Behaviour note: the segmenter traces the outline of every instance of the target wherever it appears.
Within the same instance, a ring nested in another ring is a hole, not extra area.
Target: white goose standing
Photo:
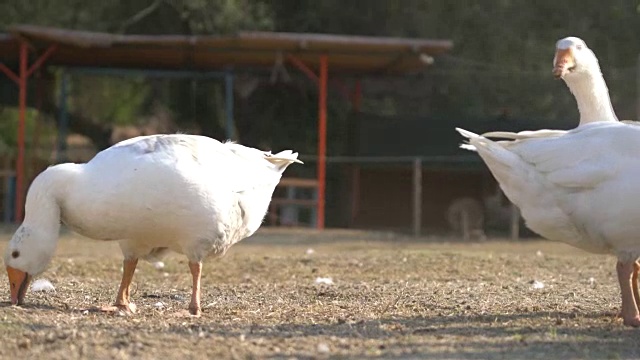
[[[554,59],[553,76],[563,79],[575,97],[580,115],[579,126],[595,122],[612,121],[619,121],[613,110],[607,86],[601,71],[597,58],[591,49],[589,49],[584,41],[575,37],[568,37],[558,41],[556,45],[556,53]]]
[[[584,125],[596,122],[617,122],[618,120],[611,103],[608,89],[600,68],[598,60],[592,50],[588,48],[584,41],[576,37],[569,37],[558,40],[556,44],[556,50],[553,62],[553,76],[559,79],[563,79],[576,99],[580,117],[578,126]],[[515,132],[491,132],[482,135],[489,137],[496,137],[515,140],[562,135],[568,131],[562,130],[546,130]]]
[[[575,96],[580,114],[580,125],[571,131],[552,131],[546,130],[517,133],[491,133],[480,135],[461,129],[457,129],[470,143],[462,147],[479,153],[509,199],[519,207],[528,227],[548,239],[565,242],[591,252],[617,255],[617,271],[621,292],[621,314],[625,325],[640,326],[638,278],[640,251],[640,209],[636,200],[640,198],[640,161],[640,126],[619,122],[612,108],[607,88],[595,56],[582,40],[574,37],[558,40],[554,62],[554,75],[564,80]],[[516,141],[491,141],[488,137],[508,138]]]
[[[202,136],[178,134],[143,136],[121,142],[101,152],[86,164],[63,164],[50,167],[37,176],[30,188],[26,200],[25,219],[8,244],[4,259],[9,278],[12,304],[22,304],[32,276],[42,273],[50,262],[57,244],[61,221],[75,231],[90,238],[101,240],[118,240],[124,256],[122,281],[116,299],[115,306],[103,309],[135,312],[135,307],[129,297],[129,288],[139,258],[151,259],[168,249],[187,255],[193,280],[193,288],[189,312],[194,315],[200,315],[200,279],[203,260],[210,254],[223,255],[230,246],[254,233],[260,226],[275,188],[288,165],[297,161],[297,154],[288,150],[273,154],[230,142],[224,143]]]

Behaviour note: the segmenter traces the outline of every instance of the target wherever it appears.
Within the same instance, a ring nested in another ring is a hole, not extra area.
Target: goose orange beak
[[[9,280],[11,299],[11,305],[22,305],[24,302],[24,298],[26,294],[29,284],[31,280],[31,276],[27,273],[17,269],[8,266],[6,267],[7,271]]]
[[[554,60],[553,74],[556,79],[564,78],[564,76],[575,68],[575,60],[571,48],[567,49],[557,49],[556,54]]]

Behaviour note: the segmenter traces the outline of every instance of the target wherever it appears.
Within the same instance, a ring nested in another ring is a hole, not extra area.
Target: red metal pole
[[[289,61],[297,68],[303,73],[311,80],[318,84],[320,78],[308,67],[299,59],[292,55],[287,55],[286,57],[288,61]],[[347,88],[344,83],[337,79],[333,79],[333,84],[337,89],[345,98],[345,99],[350,100],[349,92],[348,92]]]
[[[352,203],[350,223],[351,226],[354,226],[357,216],[359,212],[360,190],[360,168],[359,164],[353,164],[351,175],[352,179],[352,189],[351,199]]]
[[[326,154],[327,108],[327,88],[328,66],[328,56],[323,54],[320,58],[319,95],[319,99],[318,110],[319,114],[318,135],[318,160],[317,164],[318,182],[317,226],[320,230],[324,229],[325,217],[325,197],[326,175]]]
[[[294,56],[292,55],[287,55],[286,58],[296,67],[307,76],[307,77],[315,82],[319,82],[318,76],[310,69],[300,60]]]
[[[360,189],[360,167],[357,163],[353,165],[352,169],[351,178],[352,176],[351,200],[352,204],[351,211],[350,225],[354,226],[357,215],[359,211]],[[361,106],[362,90],[361,82],[358,78],[355,83],[355,85],[351,99],[353,108],[355,112],[359,112],[361,110]]]
[[[0,62],[0,71],[1,71],[6,74],[6,76],[10,78],[12,80],[17,84],[19,84],[19,77],[5,65],[4,64]]]
[[[355,111],[360,111],[361,107],[362,89],[361,81],[358,78],[355,83],[352,100],[352,105]]]
[[[28,70],[27,73],[27,78],[32,75],[34,71],[41,67],[57,48],[57,44],[52,44],[54,45],[50,45],[48,49],[36,60]]]
[[[20,223],[23,219],[24,203],[24,165],[25,143],[25,126],[26,106],[27,84],[27,74],[28,48],[26,42],[21,42],[20,47],[20,61],[19,84],[19,120],[17,137],[18,145],[18,153],[16,163],[16,195],[15,199],[16,203],[15,219],[16,223]]]

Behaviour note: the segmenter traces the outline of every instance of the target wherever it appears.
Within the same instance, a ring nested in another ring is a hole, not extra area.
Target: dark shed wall
[[[409,231],[412,227],[413,211],[413,176],[412,169],[392,168],[362,168],[361,173],[359,208],[354,220],[354,227],[363,228],[393,229]],[[487,185],[487,181],[492,181],[482,172],[469,172],[434,170],[424,170],[422,176],[422,209],[422,223],[424,228],[440,230],[446,230],[448,226],[445,217],[446,209],[453,200],[460,197],[472,197],[480,201]]]

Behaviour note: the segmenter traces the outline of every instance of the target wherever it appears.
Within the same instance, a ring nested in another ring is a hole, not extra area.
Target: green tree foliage
[[[136,124],[143,110],[143,106],[147,100],[150,92],[149,85],[142,79],[126,79],[118,77],[76,76],[71,78],[70,100],[69,111],[81,113],[92,119],[109,124],[122,125]]]
[[[609,85],[616,110],[622,118],[636,118],[636,72],[640,43],[636,39],[640,29],[639,1],[633,0],[552,0],[403,0],[399,1],[375,0],[105,0],[90,3],[79,0],[5,0],[0,3],[0,24],[29,23],[77,29],[133,34],[226,34],[241,30],[262,30],[451,39],[456,45],[451,53],[436,58],[436,64],[420,74],[401,78],[389,78],[365,83],[364,109],[396,115],[437,115],[482,118],[506,113],[514,117],[557,119],[578,118],[575,102],[561,81],[554,81],[550,75],[554,44],[559,38],[571,35],[582,37],[597,54]],[[189,81],[171,81],[167,91],[161,90],[151,82],[98,84],[105,79],[95,79],[91,82],[81,81],[84,87],[95,88],[75,93],[78,109],[105,123],[135,122],[138,115],[147,110],[149,98],[162,99],[171,109],[180,125],[188,128],[195,124],[206,134],[220,138],[224,137],[224,107],[221,82],[213,81],[194,85]],[[236,98],[237,124],[241,139],[254,143],[268,140],[275,148],[288,139],[304,139],[305,152],[315,152],[313,141],[315,136],[317,109],[313,84],[295,76],[292,83],[262,81],[256,91],[247,99]],[[347,101],[332,93],[329,131],[343,131],[349,118]],[[96,103],[82,97],[99,96],[102,90],[109,94]],[[339,152],[344,148],[331,136],[331,151]]]
[[[17,145],[17,140],[15,136],[18,126],[18,112],[16,108],[2,108],[0,111],[0,156],[11,153],[13,154]],[[25,137],[25,142],[30,145],[33,141],[33,135],[35,132],[36,124],[36,120],[38,116],[37,111],[31,109],[26,112],[25,121],[25,127],[26,133],[32,135]],[[49,126],[39,129],[42,135],[49,136],[53,135],[54,131],[52,127]]]
[[[436,64],[417,81],[409,80],[410,85],[391,89],[399,95],[396,101],[410,101],[414,103],[394,107],[420,113],[462,114],[479,117],[499,113],[506,109],[515,116],[550,118],[576,116],[575,103],[562,83],[552,81],[549,74],[555,41],[566,36],[578,36],[584,39],[599,57],[605,76],[609,82],[615,107],[622,117],[635,119],[635,68],[640,50],[640,44],[636,40],[640,28],[639,1],[617,0],[604,3],[596,0],[538,1],[516,0],[468,0],[458,1],[436,0],[370,1],[308,0],[267,1],[274,9],[276,31],[301,31],[363,35],[453,39],[455,46],[453,52],[436,60]],[[416,94],[416,85],[423,88]]]

